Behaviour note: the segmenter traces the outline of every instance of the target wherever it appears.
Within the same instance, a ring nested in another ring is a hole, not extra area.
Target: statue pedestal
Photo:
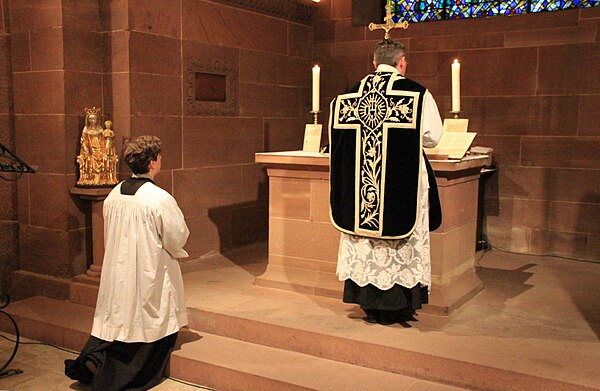
[[[340,234],[329,221],[329,159],[327,155],[297,151],[286,152],[256,153],[255,161],[266,166],[269,179],[269,262],[265,272],[255,279],[255,284],[310,294],[341,298],[344,284],[338,280],[336,275],[337,257]],[[483,289],[483,284],[477,275],[475,264],[478,188],[480,173],[483,166],[491,163],[491,157],[485,156],[478,158],[469,158],[459,161],[432,161],[432,166],[436,174],[443,214],[443,222],[439,229],[430,234],[432,284],[429,304],[423,307],[423,311],[443,315],[451,313]]]
[[[90,201],[91,205],[92,235],[92,262],[87,271],[83,274],[75,276],[70,291],[70,301],[81,304],[95,306],[102,267],[104,252],[104,234],[103,211],[103,202],[113,188],[93,188],[73,187],[70,191],[71,194],[79,196],[83,200]]]

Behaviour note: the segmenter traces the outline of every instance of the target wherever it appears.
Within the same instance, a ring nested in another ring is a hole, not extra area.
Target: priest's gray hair
[[[162,142],[157,136],[145,135],[137,138],[127,143],[124,152],[124,160],[134,174],[144,174],[148,173],[150,168],[149,166],[151,161],[156,161],[161,150],[162,146]]]
[[[405,54],[405,46],[403,43],[389,39],[385,39],[377,43],[374,53],[374,61],[377,66],[381,64],[385,64],[390,65],[396,67],[401,59]]]

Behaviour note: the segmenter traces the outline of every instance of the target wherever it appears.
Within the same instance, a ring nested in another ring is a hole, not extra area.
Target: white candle
[[[460,64],[456,58],[451,66],[452,72],[452,112],[460,112]]]
[[[320,73],[320,67],[316,64],[312,69],[312,111],[317,112],[319,111],[319,95]]]

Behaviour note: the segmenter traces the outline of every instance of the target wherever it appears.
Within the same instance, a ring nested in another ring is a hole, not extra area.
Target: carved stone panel
[[[216,1],[231,6],[249,10],[255,12],[280,18],[307,25],[313,25],[317,11],[316,4],[309,2],[304,2],[300,0],[214,0]],[[380,2],[372,1],[375,3],[380,4]]]
[[[237,60],[224,60],[212,58],[197,58],[189,57],[186,62],[186,92],[187,114],[192,115],[231,116],[237,116],[239,112],[239,64]]]

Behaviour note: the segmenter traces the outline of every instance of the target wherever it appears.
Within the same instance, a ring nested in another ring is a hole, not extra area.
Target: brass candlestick
[[[312,113],[314,117],[314,124],[318,124],[318,113],[320,113],[320,111],[310,111],[310,113]]]
[[[450,112],[453,116],[454,119],[458,119],[459,117],[459,115],[461,111],[450,111]]]

